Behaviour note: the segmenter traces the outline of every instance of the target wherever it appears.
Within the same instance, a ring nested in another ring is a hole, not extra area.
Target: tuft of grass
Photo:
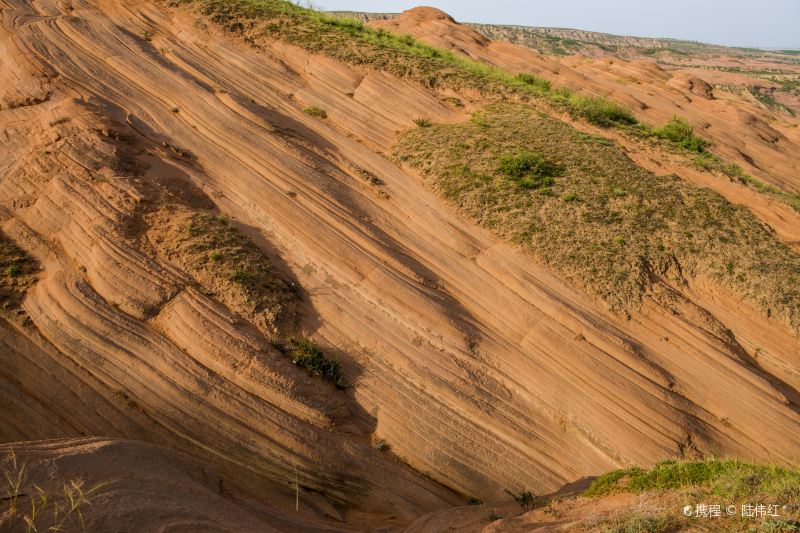
[[[707,140],[694,134],[694,127],[689,123],[687,119],[676,115],[668,122],[659,128],[652,130],[652,134],[657,137],[671,141],[681,148],[688,150],[692,152],[703,153],[712,144]]]
[[[393,150],[394,158],[420,170],[424,183],[456,207],[464,215],[518,245],[569,280],[608,303],[612,309],[624,313],[637,309],[657,278],[684,285],[699,273],[711,276],[762,310],[765,316],[779,317],[796,331],[800,331],[800,254],[779,241],[746,207],[732,204],[714,191],[689,184],[674,176],[657,176],[634,163],[620,146],[583,141],[576,129],[525,104],[493,104],[463,123],[436,124],[427,130],[410,129],[401,136]],[[520,178],[543,188],[535,195],[519,185]],[[728,276],[726,264],[736,262],[736,276]],[[563,202],[564,195],[576,195],[581,202]],[[546,161],[560,168],[556,180]]]
[[[306,338],[296,338],[290,341],[286,351],[291,358],[294,364],[307,370],[313,375],[319,376],[340,388],[346,387],[346,383],[342,375],[340,364],[338,360],[327,357],[319,346],[311,340]]]
[[[552,186],[554,182],[554,177],[560,174],[562,170],[557,164],[547,160],[537,153],[526,151],[517,154],[502,157],[497,168],[497,172],[513,180],[522,187],[528,189],[539,189]]]
[[[0,525],[3,531],[52,532],[71,531],[85,528],[83,513],[91,504],[92,497],[111,482],[102,482],[87,488],[83,480],[76,478],[63,483],[60,492],[49,493],[41,487],[28,481],[27,465],[18,461],[12,448],[0,468]],[[19,498],[25,498],[26,502],[24,507],[19,504]]]
[[[20,275],[21,271],[19,264],[15,263],[11,263],[13,264],[8,265],[5,270],[6,275],[11,278],[14,278]]]
[[[307,115],[321,119],[325,119],[328,117],[327,112],[323,109],[319,107],[311,105],[313,106],[308,106],[302,111]]]
[[[542,78],[533,75],[528,73],[519,73],[512,79],[517,82],[533,88],[539,91],[543,94],[546,94],[550,92],[552,88],[551,82]]]
[[[415,125],[420,128],[428,128],[432,126],[432,122],[428,119],[424,118],[418,118],[414,120]]]
[[[590,96],[575,94],[571,94],[564,100],[572,114],[582,118],[591,123],[604,127],[611,127],[617,125],[633,125],[639,122],[628,108],[603,96]]]

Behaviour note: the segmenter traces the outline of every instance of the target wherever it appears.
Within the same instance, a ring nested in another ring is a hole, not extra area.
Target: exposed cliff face
[[[230,511],[245,531],[252,518],[282,530],[405,524],[424,513],[463,504],[464,496],[497,500],[506,489],[544,492],[631,462],[649,463],[666,456],[726,453],[790,463],[800,444],[800,348],[790,328],[761,315],[710,280],[700,280],[674,300],[650,298],[630,320],[613,313],[492,233],[459,216],[412,172],[386,159],[400,132],[422,117],[439,122],[466,120],[465,112],[418,85],[366,67],[350,66],[256,34],[240,41],[189,8],[146,2],[1,0],[0,71],[5,82],[0,89],[0,218],[11,261],[28,261],[0,322],[0,436],[5,442],[89,436],[145,441],[189,453],[217,469],[238,509]],[[458,30],[451,19],[424,10],[416,21],[449,41],[437,43],[544,70],[568,68]],[[348,388],[341,390],[293,364],[272,341],[308,334],[341,363]],[[91,457],[128,446],[141,451],[131,469],[153,452],[149,446],[68,439],[52,445],[30,444],[31,457]],[[605,65],[595,71],[630,70],[667,83],[671,76],[650,65]],[[210,490],[194,465],[163,481]],[[293,513],[295,480],[302,489],[301,517]],[[204,494],[196,505],[218,506],[219,494]],[[199,520],[212,529],[223,517],[214,513]],[[794,146],[791,136],[778,132],[777,147]],[[114,474],[73,468],[99,480]],[[129,517],[142,531],[158,524]]]

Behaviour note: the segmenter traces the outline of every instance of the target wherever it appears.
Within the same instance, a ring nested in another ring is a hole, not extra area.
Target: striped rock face
[[[0,0],[0,255],[5,277],[0,289],[0,440],[30,466],[26,480],[60,491],[51,474],[101,485],[84,517],[90,531],[351,530],[409,525],[418,517],[480,500],[508,500],[505,490],[545,493],[617,467],[675,457],[714,454],[790,463],[800,448],[800,349],[792,327],[762,314],[710,279],[699,277],[688,287],[668,287],[670,298],[646,298],[641,309],[626,319],[495,234],[460,215],[410,168],[387,157],[400,134],[422,118],[436,123],[465,122],[481,102],[468,92],[447,95],[371,67],[344,63],[270,37],[233,35],[191,6],[154,2]],[[724,196],[742,200],[786,242],[800,239],[797,213],[730,185],[719,186]],[[756,130],[792,148],[773,161],[775,182],[797,187],[797,175],[788,171],[797,136],[758,122]],[[631,157],[643,166],[671,155],[633,152]],[[322,368],[337,361],[340,380],[326,380]],[[430,24],[454,26],[452,19],[432,15]],[[685,178],[701,184],[708,176],[692,170]],[[731,118],[708,106],[702,113]],[[594,64],[587,73],[613,69]]]

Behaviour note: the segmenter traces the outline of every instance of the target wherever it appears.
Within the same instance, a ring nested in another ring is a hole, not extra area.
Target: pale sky
[[[671,0],[663,1],[641,0],[475,0],[311,0],[318,9],[382,12],[399,12],[422,4],[442,9],[459,21],[574,28],[624,35],[686,39],[724,45],[800,49],[800,0]]]

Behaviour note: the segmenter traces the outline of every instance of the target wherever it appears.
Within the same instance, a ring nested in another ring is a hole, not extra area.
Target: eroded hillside
[[[528,84],[409,39],[327,19],[278,1],[119,2],[2,0],[0,87],[0,261],[4,270],[0,349],[0,434],[40,469],[80,472],[98,482],[120,474],[92,465],[97,457],[133,454],[129,467],[175,461],[176,473],[162,479],[201,493],[210,506],[224,499],[238,518],[229,530],[251,530],[254,522],[283,531],[403,527],[427,512],[439,512],[467,502],[507,500],[506,490],[551,493],[584,477],[665,458],[725,455],[790,464],[797,459],[800,432],[796,286],[774,277],[797,264],[792,207],[755,191],[738,206],[713,193],[714,206],[743,214],[741,227],[760,236],[760,247],[744,240],[749,278],[723,281],[700,268],[655,277],[637,293],[637,306],[618,306],[527,248],[480,210],[455,209],[455,196],[418,173],[424,161],[447,161],[455,138],[441,129],[473,127],[489,100],[509,102],[539,116],[559,142],[583,135],[589,155],[606,158],[594,178],[615,207],[629,205],[608,181],[615,169],[631,179],[654,179],[635,157],[585,132],[600,128],[546,99]],[[139,529],[218,529],[222,515],[208,512],[186,527],[179,512],[137,516],[125,523]],[[117,501],[110,496],[86,522],[106,531]],[[719,176],[696,170],[673,178],[684,192]],[[543,191],[502,186],[518,211]],[[588,156],[548,153],[571,177]],[[490,144],[476,148],[486,165],[505,154]],[[788,170],[772,180],[787,193],[798,193]],[[708,218],[666,218],[664,225],[710,223]],[[598,234],[573,235],[577,245],[598,246]],[[703,239],[720,237],[716,229],[697,228]],[[797,164],[788,151],[775,168]],[[74,456],[77,466],[46,467]],[[674,157],[656,143],[653,157]],[[796,142],[787,134],[778,146]]]

